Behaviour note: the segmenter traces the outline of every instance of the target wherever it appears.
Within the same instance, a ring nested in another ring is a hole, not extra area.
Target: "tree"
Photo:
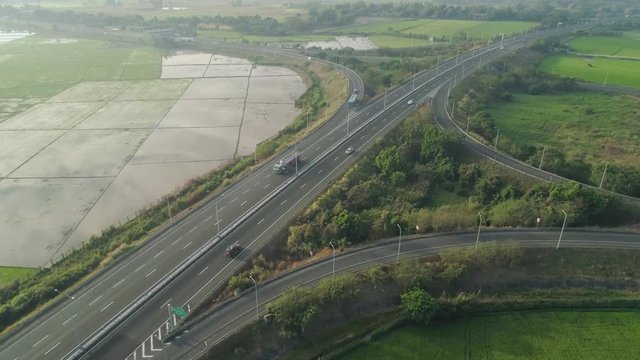
[[[401,307],[403,311],[407,316],[407,317],[413,321],[428,324],[435,314],[436,314],[438,307],[436,300],[423,290],[419,289],[415,289],[407,292],[401,295]]]

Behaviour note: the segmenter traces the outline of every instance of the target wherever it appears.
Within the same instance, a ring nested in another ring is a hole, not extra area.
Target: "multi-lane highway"
[[[63,358],[136,359],[156,355],[162,350],[152,338],[166,334],[169,304],[190,308],[204,299],[212,291],[220,287],[244,260],[265,243],[290,219],[354,162],[360,152],[368,149],[376,138],[388,132],[412,111],[415,105],[408,104],[408,98],[415,101],[427,99],[430,93],[483,63],[501,54],[498,44],[493,44],[439,64],[436,68],[426,71],[355,112],[345,107],[326,124],[296,145],[307,161],[299,166],[299,174],[277,175],[271,171],[271,163],[258,167],[255,172],[169,228],[138,251],[103,273],[16,333],[4,339],[0,352],[1,359],[58,359]],[[247,249],[235,261],[224,257],[224,246],[237,241]],[[345,69],[351,85],[349,93],[356,87],[363,88],[357,74]],[[354,155],[344,154],[348,145],[357,148]],[[522,46],[510,39],[504,46]]]
[[[170,344],[166,347],[167,359],[194,359],[203,354],[213,346],[245,325],[256,320],[254,287],[253,287],[238,296],[216,307],[205,316],[200,317],[181,332],[179,337],[170,339]],[[273,280],[258,285],[258,293],[259,313],[265,313],[267,303],[280,295],[283,291],[292,286],[312,285],[323,278],[332,276],[334,264],[332,258],[328,257],[320,261],[295,270]],[[401,259],[405,259],[433,255],[457,247],[474,246],[476,239],[476,231],[441,234],[403,239],[401,245]],[[335,256],[335,274],[353,272],[377,265],[395,262],[397,257],[398,238],[367,247],[349,251]],[[589,231],[572,229],[564,231],[561,247],[584,248],[611,248],[640,250],[640,234],[636,233]],[[514,242],[526,247],[556,247],[559,236],[559,229],[522,229],[501,231],[497,230],[481,232],[481,241]],[[154,346],[161,346],[160,342],[156,341]]]

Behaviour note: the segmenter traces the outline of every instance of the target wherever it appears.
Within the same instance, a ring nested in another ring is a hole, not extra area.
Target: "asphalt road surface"
[[[276,175],[271,170],[272,163],[262,164],[255,172],[170,227],[135,253],[129,256],[53,306],[29,324],[3,340],[0,349],[1,359],[58,359],[62,358],[129,359],[158,355],[161,350],[153,341],[153,336],[164,336],[169,316],[167,306],[182,306],[188,310],[206,298],[208,294],[220,287],[245,259],[262,246],[299,211],[351,165],[355,162],[359,154],[371,147],[375,139],[387,133],[411,112],[418,103],[428,100],[441,85],[451,83],[464,73],[502,54],[502,50],[495,43],[441,63],[434,69],[423,72],[362,108],[355,110],[345,106],[328,122],[295,146],[306,159],[298,168],[298,174],[293,170],[287,175]],[[232,261],[224,256],[224,247],[238,240],[246,250]],[[348,69],[344,69],[350,81],[350,94],[356,86],[362,88],[360,78]],[[505,48],[525,45],[519,41],[505,40]],[[344,152],[350,145],[357,151],[350,156]],[[531,33],[525,39],[537,36]]]
[[[194,359],[203,354],[211,347],[235,332],[243,326],[256,320],[255,288],[253,287],[212,310],[209,315],[200,318],[181,332],[179,338],[171,339],[169,344],[164,344],[168,359]],[[323,260],[296,270],[263,284],[258,284],[258,293],[259,313],[264,315],[267,303],[279,296],[283,291],[292,286],[302,286],[315,284],[324,278],[331,277],[333,272],[333,264],[332,257],[328,257]],[[335,256],[335,274],[357,271],[377,265],[396,262],[398,252],[398,238],[371,246],[349,251]],[[474,246],[476,241],[477,231],[441,234],[402,240],[400,258],[405,259],[437,254],[452,248]],[[640,234],[634,233],[569,230],[565,229],[560,247],[585,248],[608,248],[640,250]],[[481,232],[480,241],[514,242],[526,247],[557,247],[560,229],[523,229],[519,230],[491,231]],[[159,348],[163,344],[157,339],[153,345]]]

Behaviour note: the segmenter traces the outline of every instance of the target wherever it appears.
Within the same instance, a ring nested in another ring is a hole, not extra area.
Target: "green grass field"
[[[611,59],[601,58],[585,59],[573,56],[555,55],[544,58],[541,65],[542,69],[547,72],[588,81],[596,83],[603,84],[606,78],[606,83],[612,85],[619,85],[640,88],[640,61],[632,60]]]
[[[637,359],[640,352],[640,312],[559,312],[538,312],[480,316],[468,319],[427,326],[413,325],[400,327],[381,337],[340,357],[341,360],[384,359],[422,360],[479,359],[509,360],[513,359],[568,360],[576,359],[603,360],[615,360]]]
[[[623,37],[606,37],[602,36],[586,37],[578,37],[569,41],[569,45],[576,51],[581,53],[590,54],[610,55],[632,57],[636,57],[640,58],[640,40],[633,37],[633,33],[628,33],[628,35]]]
[[[136,47],[94,40],[57,40],[38,37],[30,37],[21,40],[1,45],[0,65],[0,98],[49,97],[81,81],[94,80],[134,80],[159,78],[161,69],[161,54],[157,49],[150,47]]]
[[[422,39],[418,39],[389,35],[373,35],[375,36],[370,36],[370,40],[378,47],[383,48],[401,48],[419,46],[427,46],[432,44],[430,41]]]
[[[510,34],[524,31],[536,26],[538,23],[530,22],[504,21],[482,21],[460,20],[433,20],[426,19],[422,20],[390,21],[379,22],[361,25],[340,30],[345,33],[378,34],[395,34],[400,33],[404,34],[431,35],[438,37],[443,36],[455,35],[459,33],[466,33],[468,37],[480,39],[496,36],[501,33]]]
[[[24,279],[38,272],[38,269],[31,268],[9,267],[0,267],[0,288],[9,285],[15,281]]]
[[[560,95],[535,95],[515,94],[512,101],[489,109],[502,136],[506,136],[517,144],[537,146],[544,145],[550,146],[563,152],[567,158],[580,158],[588,162],[599,163],[637,164],[638,154],[640,154],[640,129],[637,125],[640,105],[640,98],[622,95],[611,95],[586,92]]]

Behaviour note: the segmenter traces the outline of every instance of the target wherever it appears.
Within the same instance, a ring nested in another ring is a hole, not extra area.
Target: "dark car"
[[[236,257],[242,250],[242,246],[238,243],[240,242],[235,242],[235,243],[228,246],[225,251],[225,255],[232,258]]]

